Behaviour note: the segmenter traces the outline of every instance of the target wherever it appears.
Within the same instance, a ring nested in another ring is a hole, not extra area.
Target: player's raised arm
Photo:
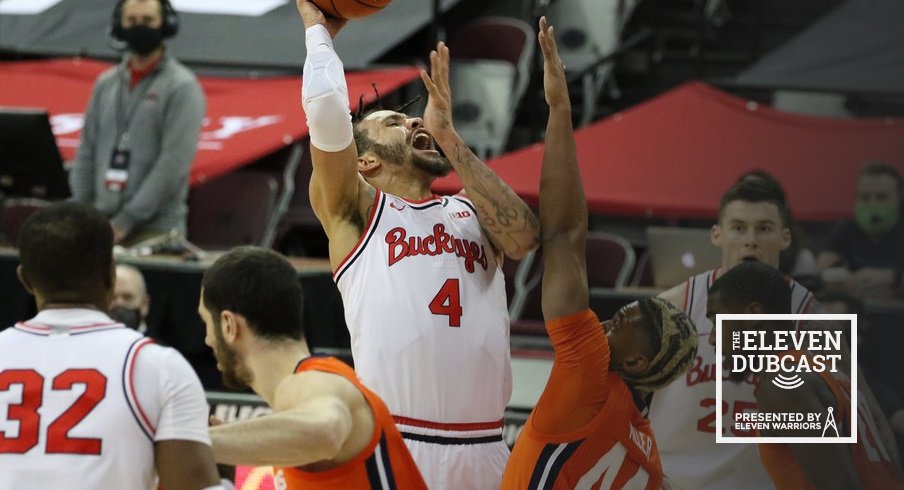
[[[307,54],[304,66],[302,100],[310,132],[310,136],[313,171],[310,183],[310,195],[312,207],[329,237],[333,238],[338,224],[356,220],[358,212],[357,205],[360,191],[368,186],[358,174],[357,155],[349,106],[348,91],[343,65],[333,47],[332,39],[347,21],[326,16],[311,2],[304,0],[295,0],[305,28],[305,39]]]
[[[481,224],[495,246],[507,256],[520,259],[537,246],[539,234],[537,219],[524,201],[474,154],[454,129],[452,122],[451,90],[449,83],[449,48],[440,41],[435,51],[430,52],[431,72],[421,71],[421,77],[429,93],[428,103],[423,117],[425,126],[432,134],[461,179],[465,194],[474,203]]]
[[[571,108],[563,64],[558,54],[553,30],[543,17],[540,22],[539,42],[544,58],[544,89],[549,112],[540,187],[540,219],[541,241],[544,257],[544,275],[542,285],[542,308],[544,316],[547,320],[563,317],[586,309],[589,305],[585,253],[588,219],[588,213],[578,165],[571,116]]]

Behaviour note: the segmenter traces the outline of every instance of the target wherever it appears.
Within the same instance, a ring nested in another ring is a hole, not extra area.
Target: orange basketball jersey
[[[650,424],[637,409],[630,391],[619,375],[609,372],[609,347],[600,322],[591,310],[548,322],[547,328],[556,351],[554,366],[544,393],[522,430],[505,471],[501,488],[506,490],[591,488],[596,489],[658,489],[662,481],[662,471],[657,448]],[[590,420],[577,428],[558,431],[540,429],[535,421],[540,417],[548,421],[562,421],[563,425],[579,413]],[[594,414],[587,411],[590,406],[602,407]],[[585,369],[588,364],[594,365],[593,369]]]
[[[879,435],[877,427],[868,405],[858,396],[857,419],[857,443],[850,445],[853,462],[864,488],[868,490],[904,490],[904,483]],[[809,481],[804,471],[795,458],[788,444],[759,444],[759,451],[761,460],[777,490],[816,490]],[[850,436],[850,426],[851,388],[849,379],[842,373],[831,373],[824,371],[818,374],[830,389],[836,399],[838,408],[835,418],[841,436]],[[808,354],[801,352],[791,352],[797,357]]]
[[[299,468],[274,468],[278,488],[295,489],[310,488],[343,490],[352,489],[423,489],[427,488],[386,406],[381,399],[363,385],[357,378],[352,368],[335,358],[329,357],[311,357],[302,361],[296,369],[296,373],[307,371],[321,371],[340,375],[354,384],[363,394],[373,413],[375,422],[373,436],[366,449],[353,459],[338,467],[323,471],[313,472],[303,470]]]

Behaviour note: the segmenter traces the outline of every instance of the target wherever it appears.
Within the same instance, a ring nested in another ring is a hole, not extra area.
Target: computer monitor
[[[30,197],[50,200],[63,199],[71,196],[66,173],[61,156],[51,129],[48,113],[43,110],[0,107],[0,198],[15,197]]]

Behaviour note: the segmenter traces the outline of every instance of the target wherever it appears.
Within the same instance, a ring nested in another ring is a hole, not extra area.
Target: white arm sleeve
[[[134,374],[136,387],[141,387],[136,393],[142,407],[149,412],[150,419],[156,421],[155,441],[170,440],[188,440],[211,445],[208,429],[208,416],[209,410],[202,386],[196,374],[187,361],[174,349],[150,344],[138,354]]]
[[[334,51],[330,35],[323,25],[318,24],[308,28],[305,33],[307,54],[303,70],[302,103],[307,119],[312,145],[323,151],[336,152],[343,150],[353,142],[353,129],[349,107],[348,92],[342,62]]]

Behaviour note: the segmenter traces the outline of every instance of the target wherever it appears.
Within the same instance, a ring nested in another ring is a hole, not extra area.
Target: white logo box
[[[716,443],[725,443],[741,444],[754,443],[837,443],[852,444],[857,443],[858,383],[856,330],[857,332],[857,315],[853,314],[716,314],[716,340],[715,344],[716,356],[716,407],[721,407],[723,403],[723,376],[722,325],[723,321],[740,320],[832,321],[847,322],[850,330],[851,366],[851,403],[849,427],[851,427],[851,435],[847,437],[727,437],[723,435],[723,419],[724,415],[716,417]]]

